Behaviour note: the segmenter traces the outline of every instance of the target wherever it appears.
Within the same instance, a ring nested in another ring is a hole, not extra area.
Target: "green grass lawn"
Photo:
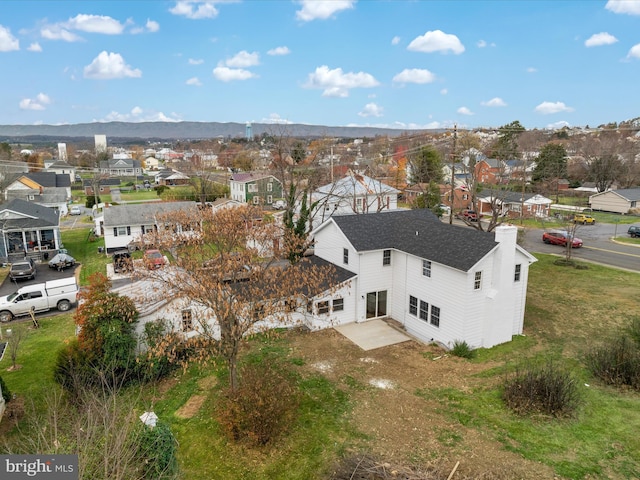
[[[104,238],[100,237],[92,241],[90,235],[91,227],[61,231],[62,243],[72,256],[81,264],[79,280],[80,285],[87,285],[89,276],[97,271],[106,274],[106,266],[111,260],[109,256],[103,253],[98,253],[98,248],[104,248]]]
[[[632,391],[619,391],[601,384],[590,376],[582,361],[586,352],[624,326],[640,311],[637,274],[590,264],[584,269],[556,266],[554,256],[537,255],[539,261],[531,266],[524,333],[508,343],[480,351],[472,363],[492,366],[478,375],[480,386],[458,390],[454,388],[423,388],[413,392],[415,396],[437,404],[440,413],[460,425],[461,430],[470,428],[501,443],[504,449],[552,467],[559,476],[575,479],[640,478],[640,393]],[[289,435],[270,447],[254,448],[230,443],[221,433],[214,416],[214,405],[224,378],[224,369],[213,366],[196,366],[179,373],[161,389],[154,386],[148,388],[140,406],[141,411],[152,407],[170,425],[179,443],[179,461],[184,479],[324,479],[333,461],[353,446],[365,447],[372,440],[358,433],[351,418],[351,390],[359,387],[334,384],[320,373],[298,378],[302,399],[300,411]],[[552,359],[571,371],[579,381],[583,403],[574,418],[559,419],[519,417],[508,410],[500,399],[500,383],[506,372],[521,362],[541,361]],[[9,365],[7,357],[0,363],[0,372],[11,390],[36,396],[40,389],[54,388],[51,372],[56,350],[73,335],[73,316],[66,314],[41,320],[41,329],[29,331],[20,348],[18,362],[23,368],[12,373],[4,371]],[[254,361],[268,361],[275,358],[296,366],[301,359],[292,358],[286,334],[255,339],[250,351]],[[88,270],[101,268],[98,260],[90,260],[98,243],[86,244],[86,232],[80,231],[65,232],[65,244],[76,246],[75,256],[87,260]],[[176,412],[195,394],[202,394],[205,402],[192,418],[179,417]]]

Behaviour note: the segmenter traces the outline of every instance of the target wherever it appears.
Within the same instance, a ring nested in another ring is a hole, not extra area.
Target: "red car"
[[[566,231],[562,230],[551,230],[543,233],[542,239],[544,243],[549,244],[559,245],[566,246],[571,241],[571,248],[580,248],[583,244],[582,240],[570,234]]]
[[[162,268],[166,263],[165,259],[163,255],[159,250],[155,249],[150,249],[145,251],[144,257],[144,261],[147,268],[151,270],[156,269]]]
[[[468,221],[473,222],[475,222],[479,220],[480,216],[476,211],[466,209],[462,211],[458,214],[458,218]]]

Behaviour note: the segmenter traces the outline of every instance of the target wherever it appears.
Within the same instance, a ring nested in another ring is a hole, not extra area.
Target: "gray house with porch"
[[[0,258],[4,262],[9,262],[26,257],[40,259],[49,256],[50,251],[52,255],[60,248],[59,213],[54,209],[20,199],[14,199],[0,208]]]

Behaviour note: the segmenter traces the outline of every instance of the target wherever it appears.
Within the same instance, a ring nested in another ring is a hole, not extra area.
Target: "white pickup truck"
[[[79,291],[75,277],[70,277],[22,287],[15,292],[7,296],[0,297],[0,322],[8,322],[17,316],[29,315],[32,312],[41,312],[56,308],[60,311],[68,311],[76,301]]]

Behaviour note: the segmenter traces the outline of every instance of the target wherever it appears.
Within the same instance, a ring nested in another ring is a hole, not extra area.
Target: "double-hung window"
[[[432,305],[431,307],[431,311],[430,322],[433,326],[438,327],[439,327],[440,319],[440,308]]]
[[[514,282],[519,282],[521,278],[521,264],[516,264],[515,267],[514,278]]]
[[[386,266],[391,265],[391,250],[384,250],[383,253],[383,266]]]
[[[422,263],[422,272],[423,276],[430,277],[431,277],[431,261],[425,260],[423,260]]]
[[[482,273],[481,271],[477,271],[476,273],[475,271],[474,284],[474,290],[478,290],[481,289],[482,281]]]
[[[421,320],[428,321],[429,304],[428,303],[421,300],[420,302],[420,306],[419,317]]]
[[[417,316],[418,314],[418,300],[416,297],[410,296],[409,301],[409,313],[412,315]]]

